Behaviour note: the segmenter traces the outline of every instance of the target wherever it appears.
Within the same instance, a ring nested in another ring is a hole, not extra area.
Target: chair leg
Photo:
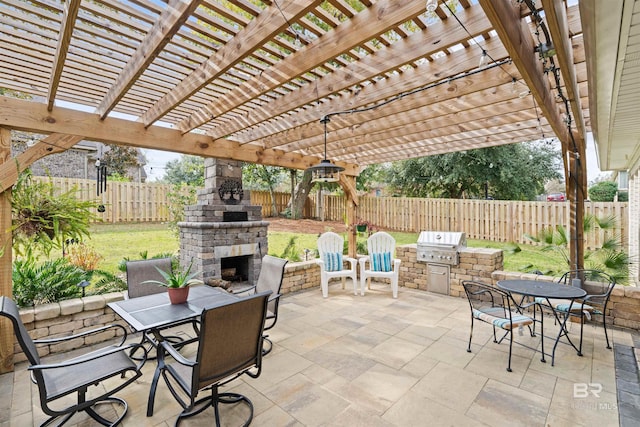
[[[510,337],[509,346],[509,354],[507,371],[510,372],[512,372],[511,365],[512,347],[513,341],[513,331],[511,330],[509,331],[508,332]]]
[[[583,333],[585,319],[585,316],[583,312],[580,312],[580,339],[579,343],[578,356],[582,356],[582,351]]]
[[[268,338],[268,335],[263,335],[263,344],[262,355],[264,356],[270,353],[272,349],[273,345],[272,341]],[[265,346],[265,344],[268,344],[268,346]]]
[[[94,406],[86,408],[85,411],[88,415],[99,423],[106,426],[114,426],[119,424],[125,416],[128,410],[128,406],[125,400],[115,397],[110,397],[96,403]],[[122,408],[122,413],[116,420],[112,421],[106,419],[100,415],[93,409],[96,405],[101,404],[115,404],[119,404]]]
[[[606,343],[607,344],[606,347],[608,349],[612,349],[612,348],[609,341],[606,324],[606,302],[603,307],[602,315],[603,321],[603,326],[605,335]]]
[[[468,347],[467,352],[471,353],[471,344],[473,332],[474,320],[473,316],[471,316],[471,321],[470,334]]]
[[[542,308],[540,308],[541,312],[540,319],[541,326],[540,327],[541,347],[541,354],[542,352],[541,361],[542,363],[546,363],[545,357],[544,346],[544,313],[542,312]],[[535,316],[535,311],[536,309],[534,305],[534,307],[534,318]],[[534,329],[535,327],[535,320],[534,322]]]

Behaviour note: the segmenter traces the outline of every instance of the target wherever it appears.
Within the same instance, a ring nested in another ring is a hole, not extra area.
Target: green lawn
[[[171,253],[176,253],[179,247],[178,239],[172,235],[165,224],[157,223],[138,223],[134,224],[94,225],[91,229],[91,238],[87,243],[94,248],[104,257],[99,268],[115,273],[119,262],[125,257],[132,259],[140,259],[140,253],[147,251],[148,258],[158,254]],[[566,269],[558,255],[548,252],[542,252],[538,247],[526,245],[520,246],[521,252],[513,252],[511,244],[485,241],[470,240],[466,243],[471,247],[486,247],[503,249],[505,270],[510,271],[521,271],[528,266],[532,266],[544,272],[551,270],[560,271]],[[316,247],[317,235],[281,232],[269,232],[269,253],[278,256],[282,255],[291,238],[295,238],[296,251],[304,258],[304,250],[314,251]],[[419,233],[407,233],[391,232],[398,245],[416,243]],[[359,236],[358,240],[361,245],[365,242],[365,237]]]

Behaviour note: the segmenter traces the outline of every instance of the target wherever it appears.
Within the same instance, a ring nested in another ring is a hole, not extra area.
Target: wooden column
[[[11,204],[10,200],[11,190],[11,186],[4,191],[0,192],[0,295],[12,297],[12,263]],[[0,374],[13,371],[13,348],[14,340],[13,327],[9,320],[0,316]],[[11,160],[11,139],[10,130],[0,126],[0,165]]]
[[[356,190],[355,176],[351,176],[340,174],[340,184],[344,191],[347,199],[346,204],[346,220],[348,228],[348,256],[355,258],[357,251],[357,233],[354,226],[356,215],[356,209],[359,203],[358,196]]]
[[[584,247],[585,243],[584,234],[584,210],[585,196],[586,192],[584,182],[585,171],[583,164],[587,159],[578,152],[569,152],[569,175],[567,181],[567,193],[569,197],[570,205],[570,239],[569,243],[570,269],[574,270],[584,268]]]

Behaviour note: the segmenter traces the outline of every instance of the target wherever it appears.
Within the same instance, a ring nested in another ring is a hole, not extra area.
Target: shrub
[[[595,184],[588,190],[591,201],[598,202],[610,202],[614,201],[615,196],[617,192],[617,183],[609,181],[602,181]]]
[[[67,259],[61,258],[49,260],[37,265],[33,257],[14,261],[12,274],[14,299],[18,305],[24,307],[55,302],[62,300],[74,298],[81,296],[81,289],[76,285],[84,280],[89,280],[88,274],[80,268],[69,263]]]

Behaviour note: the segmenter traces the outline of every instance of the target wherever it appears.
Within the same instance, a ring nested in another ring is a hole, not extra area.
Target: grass
[[[91,238],[87,243],[95,248],[103,257],[100,268],[113,273],[118,273],[118,264],[123,258],[136,259],[142,258],[141,253],[146,251],[148,257],[166,253],[176,253],[179,248],[179,241],[168,229],[165,223],[136,223],[134,224],[99,224],[91,227]],[[508,271],[528,271],[535,268],[545,273],[549,271],[564,271],[566,267],[560,257],[552,253],[542,251],[539,247],[527,245],[519,245],[520,251],[513,251],[514,244],[476,240],[467,240],[468,247],[485,247],[502,249],[504,253],[504,268]],[[269,253],[276,256],[281,256],[290,240],[294,237],[297,251],[303,260],[305,248],[312,252],[316,249],[317,234],[307,234],[283,232],[268,232]],[[398,245],[416,243],[419,233],[411,233],[389,232],[395,238]],[[366,238],[361,235],[357,238],[360,244],[364,244]]]

